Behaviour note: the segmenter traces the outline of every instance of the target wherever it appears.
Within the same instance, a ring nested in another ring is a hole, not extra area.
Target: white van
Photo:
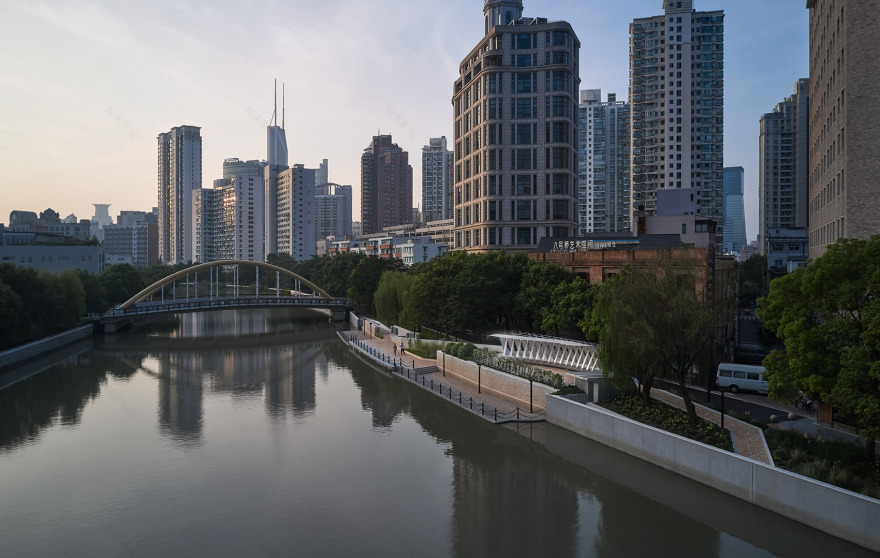
[[[766,372],[764,367],[729,363],[721,363],[718,368],[716,378],[716,386],[720,388],[726,388],[735,393],[740,390],[749,390],[764,394],[768,393],[768,383],[764,377]]]

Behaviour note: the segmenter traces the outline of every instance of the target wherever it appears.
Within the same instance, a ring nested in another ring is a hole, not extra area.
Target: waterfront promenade
[[[340,334],[347,343],[357,339],[358,344],[373,350],[368,352],[360,351],[363,356],[368,357],[385,368],[391,368],[395,362],[400,366],[411,369],[418,374],[418,384],[432,387],[435,393],[449,394],[449,389],[453,390],[457,402],[460,395],[462,401],[475,401],[477,409],[496,409],[506,417],[516,414],[517,405],[501,398],[488,394],[479,392],[477,388],[468,383],[451,376],[444,375],[437,360],[424,358],[408,353],[401,355],[399,347],[400,339],[387,333],[380,337],[357,331],[351,331]],[[730,417],[725,417],[725,428],[729,430],[734,440],[736,454],[773,466],[773,461],[760,429]],[[653,398],[683,410],[684,404],[680,396],[655,388],[652,392]],[[696,404],[697,415],[720,426],[721,416],[719,412]],[[483,416],[491,421],[495,417],[494,412]],[[473,410],[470,404],[465,407]]]
[[[444,374],[436,359],[427,359],[408,353],[400,354],[399,341],[392,341],[393,336],[385,333],[383,339],[359,331],[340,332],[340,336],[364,357],[370,359],[383,368],[391,369],[397,363],[397,373],[404,377],[444,398],[493,422],[533,422],[543,420],[543,413],[530,413],[516,404],[496,396],[482,392],[476,387],[453,376]],[[373,350],[367,352],[363,351],[361,346]],[[411,376],[406,373],[406,368],[413,371]],[[394,344],[398,348],[395,355]]]

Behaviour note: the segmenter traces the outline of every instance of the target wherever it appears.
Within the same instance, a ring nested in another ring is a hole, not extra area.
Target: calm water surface
[[[187,315],[140,332],[120,335],[0,391],[0,555],[5,556],[589,556],[865,556],[869,553],[549,425],[495,426],[405,382],[377,372],[349,353],[325,318],[278,311],[230,311]]]

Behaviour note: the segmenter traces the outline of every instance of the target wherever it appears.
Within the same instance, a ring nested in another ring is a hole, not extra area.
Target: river
[[[547,424],[496,426],[401,379],[391,377],[363,363],[344,346],[324,316],[280,310],[265,312],[248,310],[189,314],[108,338],[0,391],[0,552],[4,556],[362,556],[367,557],[466,556],[701,556],[873,556],[863,550]]]

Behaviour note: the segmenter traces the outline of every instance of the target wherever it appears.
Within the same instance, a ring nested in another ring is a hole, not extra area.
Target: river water
[[[325,317],[281,310],[194,313],[111,338],[0,391],[0,556],[322,556],[337,557],[486,556],[700,556],[866,556],[870,553],[547,424],[495,426],[403,380],[380,373],[349,352]],[[19,378],[13,373],[0,376],[0,384]]]

